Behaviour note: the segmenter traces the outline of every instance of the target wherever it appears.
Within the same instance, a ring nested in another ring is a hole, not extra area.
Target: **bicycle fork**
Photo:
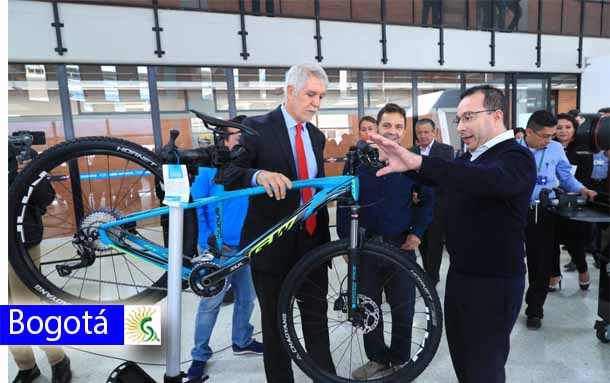
[[[360,248],[362,243],[361,239],[359,223],[359,211],[360,207],[358,205],[350,206],[350,239],[348,251],[348,260],[347,311],[347,319],[355,325],[359,325],[362,320],[360,310],[358,310],[358,290],[360,278],[361,262]]]

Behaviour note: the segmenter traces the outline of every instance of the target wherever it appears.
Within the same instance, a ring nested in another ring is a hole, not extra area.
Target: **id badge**
[[[537,176],[536,183],[538,185],[546,185],[548,181],[547,177],[545,176]]]

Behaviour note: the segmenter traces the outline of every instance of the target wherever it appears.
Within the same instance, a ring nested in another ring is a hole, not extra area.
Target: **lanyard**
[[[540,175],[540,171],[543,163],[546,150],[546,146],[543,150],[543,153],[539,162],[537,170],[537,174]]]

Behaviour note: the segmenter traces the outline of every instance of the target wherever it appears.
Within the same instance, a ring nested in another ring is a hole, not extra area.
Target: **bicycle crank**
[[[218,265],[209,261],[204,261],[196,264],[189,276],[189,283],[194,293],[199,296],[206,298],[214,297],[221,293],[226,287],[228,283],[226,278],[224,278],[215,283],[211,283],[207,278],[208,275],[220,269]]]

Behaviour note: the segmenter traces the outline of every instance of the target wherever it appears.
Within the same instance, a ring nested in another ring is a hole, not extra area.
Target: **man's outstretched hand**
[[[369,137],[371,141],[378,145],[380,153],[380,158],[384,158],[387,162],[387,166],[379,170],[376,174],[380,176],[396,172],[402,172],[412,170],[419,170],[422,162],[422,157],[409,151],[395,142],[383,137],[383,136],[371,133]]]

